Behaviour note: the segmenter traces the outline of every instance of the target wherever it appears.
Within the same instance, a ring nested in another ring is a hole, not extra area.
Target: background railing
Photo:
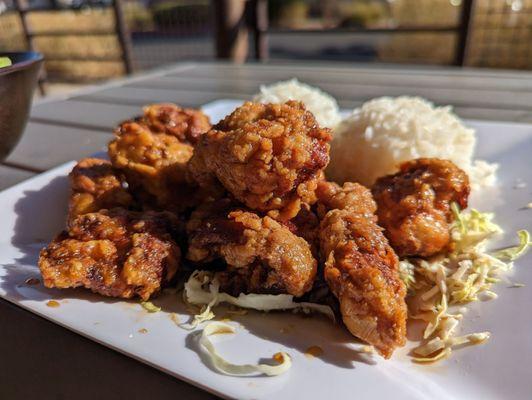
[[[239,62],[254,58],[261,60],[289,60],[298,59],[357,62],[396,62],[507,68],[532,68],[532,0],[330,0],[326,1],[310,0],[86,0],[0,0],[0,51],[33,48],[45,54],[48,78],[53,81],[91,81],[105,79],[178,61],[226,58]]]
[[[460,0],[457,22],[447,23],[444,19],[442,23],[402,24],[401,21],[394,20],[392,2],[371,1],[359,2],[366,5],[365,14],[363,9],[354,9],[350,14],[346,12],[341,16],[334,14],[339,14],[340,8],[338,2],[321,2],[317,3],[320,19],[300,16],[292,15],[292,22],[287,22],[286,18],[278,18],[277,25],[269,26],[268,22],[275,9],[268,9],[268,0],[256,0],[250,3],[254,9],[251,20],[255,32],[258,37],[257,41],[265,48],[267,42],[266,35],[271,34],[313,35],[317,34],[352,35],[412,34],[455,34],[457,38],[452,63],[460,66],[464,65],[469,30],[474,0]],[[268,55],[266,48],[260,51],[256,50],[259,59],[266,59]],[[380,7],[380,14],[378,8],[371,13],[371,5],[385,4]],[[291,2],[295,4],[307,4],[304,2]],[[412,4],[413,9],[418,5]]]

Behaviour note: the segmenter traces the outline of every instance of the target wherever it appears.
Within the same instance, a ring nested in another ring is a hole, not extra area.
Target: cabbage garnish
[[[401,260],[399,263],[399,276],[405,285],[408,291],[415,282],[415,265],[413,264],[407,260]]]
[[[218,304],[219,292],[219,282],[213,280],[211,275],[209,273],[201,271],[194,271],[184,286],[183,296],[185,303],[190,304],[200,305],[202,306],[199,313],[195,314],[191,323],[181,325],[183,328],[192,330],[202,323],[211,320],[215,317],[215,315],[211,308]],[[194,293],[198,297],[193,302],[189,297],[190,293]],[[203,290],[206,285],[207,287],[207,291]]]
[[[480,212],[474,209],[467,213],[461,213],[457,203],[452,203],[451,208],[455,218],[451,231],[452,240],[455,247],[455,252],[465,249],[469,249],[476,246],[485,246],[485,240],[503,231],[500,227],[492,221],[494,217],[494,213],[486,213]]]
[[[315,312],[324,314],[334,321],[334,313],[329,306],[307,302],[295,302],[293,295],[283,294],[276,295],[260,294],[241,294],[237,297],[219,291],[219,283],[214,273],[207,271],[202,271],[196,270],[192,274],[184,286],[184,298],[187,303],[197,305],[203,306],[200,314],[196,315],[189,327],[193,329],[201,323],[214,318],[214,314],[211,309],[221,303],[225,303],[244,308],[261,311],[288,310],[292,310],[306,313]]]
[[[148,301],[145,301],[141,302],[141,305],[147,312],[152,313],[158,312],[161,311],[161,307],[159,307],[153,304],[152,302]]]
[[[489,332],[474,333],[462,336],[454,337],[456,331],[463,316],[464,308],[459,309],[454,315],[450,308],[479,300],[491,300],[497,298],[497,294],[491,290],[493,284],[499,282],[501,275],[509,271],[513,265],[512,261],[525,253],[530,244],[530,235],[525,231],[518,231],[520,241],[519,245],[491,253],[486,249],[488,241],[501,232],[501,228],[493,222],[494,214],[480,212],[474,209],[468,212],[462,212],[454,202],[451,207],[456,219],[451,227],[452,251],[448,254],[434,256],[427,260],[415,258],[400,261],[400,269],[402,278],[409,290],[408,298],[410,318],[422,320],[427,323],[423,336],[423,342],[412,351],[416,356],[412,359],[417,362],[434,362],[448,357],[456,346],[480,344],[489,339]]]
[[[505,248],[500,250],[493,253],[493,256],[499,259],[513,261],[519,257],[525,254],[530,246],[532,246],[532,243],[530,239],[530,233],[525,230],[518,231],[519,245]]]
[[[483,343],[488,340],[490,336],[490,332],[481,332],[455,337],[451,337],[444,339],[437,337],[433,338],[425,344],[416,348],[413,351],[417,356],[412,359],[416,362],[425,363],[438,361],[447,357],[451,354],[453,347],[464,345],[474,345]]]
[[[262,364],[234,364],[226,360],[219,354],[209,336],[217,334],[231,334],[235,333],[235,329],[231,325],[221,322],[214,321],[206,325],[202,331],[199,341],[200,346],[202,350],[209,358],[215,368],[219,371],[226,374],[236,376],[247,376],[253,374],[263,374],[269,376],[274,376],[282,374],[289,370],[292,364],[290,356],[284,352],[280,352],[275,354],[271,359],[278,365]]]

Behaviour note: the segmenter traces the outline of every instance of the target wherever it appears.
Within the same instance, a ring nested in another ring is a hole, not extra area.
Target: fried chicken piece
[[[319,248],[319,219],[315,212],[311,208],[308,204],[303,204],[298,214],[290,220],[280,222],[287,227],[291,232],[307,241],[311,247],[312,252],[315,257],[318,258]]]
[[[332,183],[323,181],[318,184],[317,191],[317,195],[319,199],[318,206],[318,215],[322,218],[329,210],[336,209],[350,209],[359,214],[369,215],[371,216],[376,213],[377,207],[370,191],[365,187],[357,183],[345,182],[342,186]]]
[[[106,209],[121,207],[128,208],[134,204],[134,200],[126,188],[124,180],[120,173],[112,167],[111,163],[105,160],[93,158],[87,158],[79,161],[69,175],[71,187],[71,195],[69,201],[69,221],[79,215]]]
[[[162,286],[172,280],[178,269],[180,261],[180,251],[173,238],[175,229],[173,214],[167,213],[149,212],[141,213],[133,212],[122,209],[115,209],[80,215],[71,222],[68,231],[63,231],[46,248],[41,251],[38,264],[46,287],[65,288],[84,287],[105,296],[128,298],[137,296],[144,300],[159,292]]]
[[[190,165],[191,174],[201,186],[220,191],[216,187],[221,185],[237,199],[253,210],[265,212],[271,211],[270,216],[280,219],[287,220],[298,214],[301,203],[311,204],[315,202],[315,189],[324,169],[329,160],[329,142],[331,138],[330,129],[320,128],[312,114],[300,102],[290,101],[283,104],[261,104],[248,102],[237,109],[200,138]]]
[[[137,122],[130,122],[122,125],[120,134],[109,145],[108,151],[113,166],[124,173],[131,188],[145,204],[151,204],[155,207],[180,212],[198,203],[198,190],[187,178],[187,164],[193,153],[194,149],[192,145],[182,142],[174,136],[162,133],[156,134]]]
[[[146,127],[154,133],[162,133],[174,136],[182,143],[196,144],[201,135],[210,130],[211,126],[209,117],[200,110],[188,108],[183,108],[171,103],[163,103],[149,105],[144,107],[142,116],[135,118],[134,122],[136,122]],[[126,121],[119,126],[115,132],[117,136],[129,130],[127,126],[131,121]]]
[[[401,164],[399,173],[379,178],[373,186],[372,191],[378,206],[377,214],[379,219],[379,224],[385,228],[385,233],[392,246],[400,257],[411,256],[429,257],[447,248],[450,243],[450,225],[454,218],[451,208],[451,203],[456,202],[462,210],[466,208],[470,191],[468,175],[450,161],[432,158],[421,158]]]
[[[335,184],[321,182],[318,191],[319,200],[323,210],[332,206],[339,207],[331,209],[323,216],[320,226],[320,248],[324,262],[324,276],[331,290],[338,299],[343,320],[349,331],[355,336],[371,344],[387,359],[391,356],[395,348],[405,345],[407,309],[405,302],[406,289],[399,276],[398,259],[376,222],[377,218],[373,213],[375,209],[369,190],[360,185],[347,183],[341,188]]]
[[[227,199],[205,204],[193,212],[187,227],[189,238],[189,248],[187,256],[191,261],[204,263],[221,258],[227,265],[227,270],[217,273],[221,289],[236,296],[240,293],[287,293],[298,297],[311,289],[317,271],[317,262],[312,255],[309,244],[302,238],[295,235],[286,227],[268,216],[261,217],[254,213],[243,210]]]

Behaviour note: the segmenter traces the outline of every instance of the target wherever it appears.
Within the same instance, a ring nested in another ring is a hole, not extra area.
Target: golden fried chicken
[[[319,127],[313,115],[300,102],[290,101],[283,104],[261,104],[248,102],[237,109],[200,138],[190,165],[191,174],[201,186],[213,189],[220,184],[237,199],[251,209],[264,212],[273,211],[270,215],[280,219],[286,220],[296,216],[302,203],[311,204],[315,202],[315,188],[329,159],[329,143],[331,136],[329,129]]]
[[[455,201],[461,209],[466,208],[470,189],[468,175],[450,161],[432,158],[421,158],[401,164],[399,173],[379,178],[371,189],[378,206],[377,213],[380,225],[385,228],[385,233],[392,246],[400,257],[411,256],[429,257],[447,248],[450,243],[450,224],[454,219],[450,204]]]
[[[317,195],[319,199],[318,206],[318,216],[323,217],[329,210],[336,209],[349,209],[356,213],[372,216],[376,213],[377,207],[370,191],[365,187],[357,183],[346,182],[341,186],[328,182],[322,182],[318,184]]]
[[[373,213],[375,209],[369,190],[360,185],[347,183],[342,188],[332,183],[321,182],[317,192],[322,210],[329,209],[323,217],[320,224],[320,250],[325,263],[324,268],[324,276],[331,290],[338,299],[343,321],[353,335],[371,344],[386,358],[390,357],[395,348],[405,344],[407,310],[405,302],[406,289],[399,277],[398,259],[376,222],[377,218]]]
[[[136,118],[134,121],[146,127],[154,133],[164,133],[175,137],[180,141],[184,143],[195,144],[203,133],[207,132],[211,127],[209,118],[200,110],[188,108],[183,108],[171,103],[163,103],[150,105],[143,107],[143,115]],[[126,121],[119,126],[115,132],[119,136],[123,131],[128,132],[127,124],[133,121]]]
[[[311,247],[312,252],[315,257],[318,258],[319,248],[319,219],[315,212],[311,208],[308,204],[303,204],[298,214],[293,219],[280,222],[287,227],[291,232],[307,241]]]
[[[217,274],[221,284],[221,290],[236,295],[240,293],[287,293],[298,297],[311,289],[317,271],[317,262],[312,255],[309,244],[302,238],[295,235],[286,227],[268,216],[261,217],[252,212],[243,210],[227,199],[205,204],[193,212],[187,227],[189,238],[189,247],[187,258],[195,262],[203,263],[221,258],[227,265],[227,269]]]
[[[113,166],[124,173],[132,191],[141,199],[144,204],[148,203],[155,207],[180,212],[198,203],[197,188],[191,184],[187,177],[187,164],[193,153],[194,149],[191,145],[180,141],[177,137],[163,133],[155,134],[144,126],[135,122],[122,124],[120,135],[109,144],[108,151]]]
[[[112,167],[111,163],[105,160],[93,158],[87,158],[79,161],[69,175],[71,187],[71,195],[69,201],[69,220],[74,218],[79,215],[106,209],[120,207],[129,208],[134,202],[132,197],[126,188],[124,180],[120,173]]]
[[[173,215],[169,213],[148,212],[142,213],[133,212],[122,209],[114,209],[81,215],[70,222],[68,230],[61,233],[40,254],[39,265],[45,286],[51,288],[61,288],[84,287],[106,296],[128,298],[137,296],[144,300],[159,292],[162,286],[172,280],[180,264],[180,251],[174,240],[175,222]]]

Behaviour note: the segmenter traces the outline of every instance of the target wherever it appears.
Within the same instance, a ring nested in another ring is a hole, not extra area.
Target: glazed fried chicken
[[[324,276],[331,290],[338,299],[343,320],[349,331],[355,336],[370,343],[387,359],[391,356],[395,348],[405,344],[407,310],[405,302],[406,289],[399,277],[398,259],[376,222],[377,218],[373,213],[376,207],[369,190],[360,185],[348,183],[342,188],[333,183],[321,182],[317,191],[322,211],[329,210],[323,215],[320,226],[320,247],[324,263]]]
[[[144,300],[159,292],[162,286],[172,280],[180,264],[180,251],[174,240],[174,234],[177,228],[173,215],[169,213],[148,212],[142,213],[131,212],[123,209],[114,209],[81,215],[71,221],[69,229],[58,235],[40,254],[39,265],[45,286],[59,288],[84,287],[105,296],[128,298],[137,296]]]
[[[398,173],[379,178],[371,189],[378,206],[377,214],[379,219],[379,224],[385,228],[385,233],[392,246],[400,257],[411,256],[429,257],[447,248],[450,243],[450,223],[454,220],[451,208],[451,203],[456,202],[462,210],[467,207],[470,186],[467,174],[450,161],[432,158],[422,158],[402,163]]]
[[[69,221],[79,215],[106,209],[121,207],[127,208],[134,203],[133,199],[127,190],[122,175],[112,167],[111,163],[105,160],[93,158],[87,158],[79,161],[69,175],[71,187],[71,195],[69,201]]]
[[[195,211],[187,225],[187,230],[189,237],[189,247],[187,258],[195,262],[203,263],[221,258],[227,265],[227,269],[217,274],[220,284],[221,290],[236,295],[240,293],[287,293],[298,297],[311,289],[317,271],[317,263],[312,254],[309,244],[302,238],[295,235],[286,227],[268,216],[261,217],[236,205],[231,200],[224,199],[205,204]]]
[[[162,133],[174,136],[182,143],[196,144],[200,136],[211,128],[210,119],[201,110],[186,108],[182,108],[177,105],[170,103],[162,103],[149,105],[143,108],[143,115],[135,118],[134,122],[136,122],[146,127],[154,133]],[[126,121],[116,129],[115,134],[119,136],[124,128],[127,133],[128,129],[127,124],[133,121]]]
[[[180,212],[196,205],[201,196],[194,182],[188,178],[188,162],[192,156],[194,149],[194,145],[202,134],[209,130],[211,126],[208,117],[200,110],[182,108],[174,104],[165,104],[146,105],[143,115],[131,120],[123,122],[115,131],[116,139],[109,144],[109,155],[113,166],[125,174],[133,192],[140,200],[146,208],[162,209]]]
[[[146,204],[151,204],[155,207],[175,211],[182,211],[196,204],[197,200],[194,194],[198,192],[190,183],[187,177],[187,164],[193,153],[194,149],[190,144],[181,142],[177,137],[163,133],[155,134],[143,125],[135,122],[122,124],[120,135],[109,144],[108,151],[113,166],[124,173],[133,192]]]
[[[313,254],[318,259],[319,247],[319,218],[313,210],[308,204],[303,204],[298,214],[292,219],[280,222],[284,225],[294,234],[305,239],[310,246]]]
[[[290,101],[283,104],[260,104],[247,102],[217,124],[207,133],[200,138],[190,165],[191,174],[201,186],[213,189],[221,185],[237,199],[251,209],[263,212],[271,211],[270,215],[282,220],[287,220],[297,215],[302,203],[311,204],[315,202],[315,188],[329,159],[329,142],[331,138],[330,129],[320,128],[312,114],[306,110],[302,103]]]
[[[370,191],[365,187],[357,183],[346,182],[343,186],[328,182],[322,182],[318,185],[317,194],[319,199],[318,206],[318,216],[323,217],[329,210],[338,209],[349,209],[358,214],[373,216],[377,209],[377,207]]]

